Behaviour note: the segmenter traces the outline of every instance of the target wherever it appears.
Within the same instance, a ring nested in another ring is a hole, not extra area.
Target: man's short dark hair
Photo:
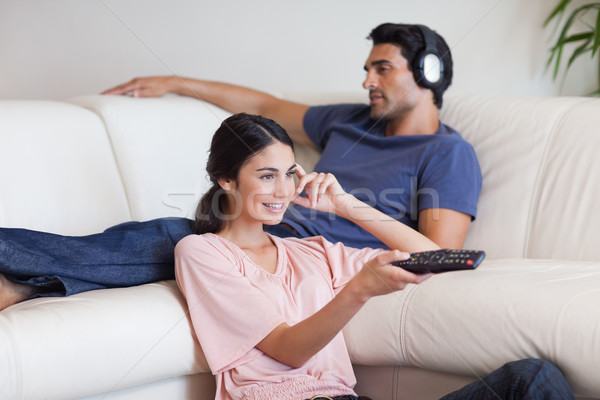
[[[410,70],[414,72],[413,64],[415,59],[426,47],[422,32],[417,25],[385,23],[373,29],[367,38],[373,41],[373,45],[384,44],[393,44],[400,47],[401,54],[408,62]],[[438,52],[442,59],[444,64],[443,73],[443,82],[435,88],[431,89],[434,95],[434,102],[438,108],[441,108],[443,100],[443,94],[450,85],[452,80],[453,72],[453,63],[451,53],[449,48],[443,37],[434,32],[436,39],[436,44]]]

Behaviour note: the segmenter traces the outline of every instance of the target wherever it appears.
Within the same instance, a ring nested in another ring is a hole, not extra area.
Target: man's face
[[[391,120],[405,117],[415,106],[422,90],[416,83],[412,72],[409,68],[407,60],[402,55],[398,46],[391,44],[378,44],[373,47],[364,67],[367,73],[366,78],[362,86],[369,91],[371,111],[371,118],[376,119]]]

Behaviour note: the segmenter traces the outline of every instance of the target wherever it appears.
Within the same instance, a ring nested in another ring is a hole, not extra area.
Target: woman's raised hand
[[[299,179],[296,189],[296,197],[292,200],[294,203],[307,208],[311,208],[320,211],[334,213],[338,214],[346,209],[348,202],[352,196],[346,193],[338,182],[334,175],[330,173],[322,173],[312,172],[307,174],[301,166],[297,164],[296,169],[296,173]],[[307,194],[305,197],[299,196],[303,191]]]

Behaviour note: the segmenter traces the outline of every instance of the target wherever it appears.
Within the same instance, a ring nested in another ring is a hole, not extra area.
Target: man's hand
[[[236,85],[219,82],[207,81],[176,76],[156,76],[152,77],[135,78],[130,81],[107,90],[101,93],[107,95],[120,95],[129,94],[135,97],[160,97],[167,93],[172,93],[205,101],[232,113],[238,113],[242,112],[260,115],[273,119],[283,127],[294,141],[298,143],[315,146],[304,131],[303,120],[304,116],[309,107],[308,105],[280,99],[264,92]]]
[[[174,90],[175,86],[175,81],[178,80],[183,84],[183,79],[175,76],[161,76],[157,77],[151,77],[135,78],[123,84],[116,86],[101,93],[107,95],[121,95],[130,94],[134,97],[159,97]]]

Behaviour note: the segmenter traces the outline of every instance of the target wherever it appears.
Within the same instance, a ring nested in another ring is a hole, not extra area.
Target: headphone
[[[418,54],[413,60],[413,71],[415,79],[418,85],[428,89],[433,89],[441,85],[444,80],[444,64],[442,58],[438,52],[435,33],[427,27],[423,25],[415,25],[420,31],[423,37],[425,44],[425,49]]]

